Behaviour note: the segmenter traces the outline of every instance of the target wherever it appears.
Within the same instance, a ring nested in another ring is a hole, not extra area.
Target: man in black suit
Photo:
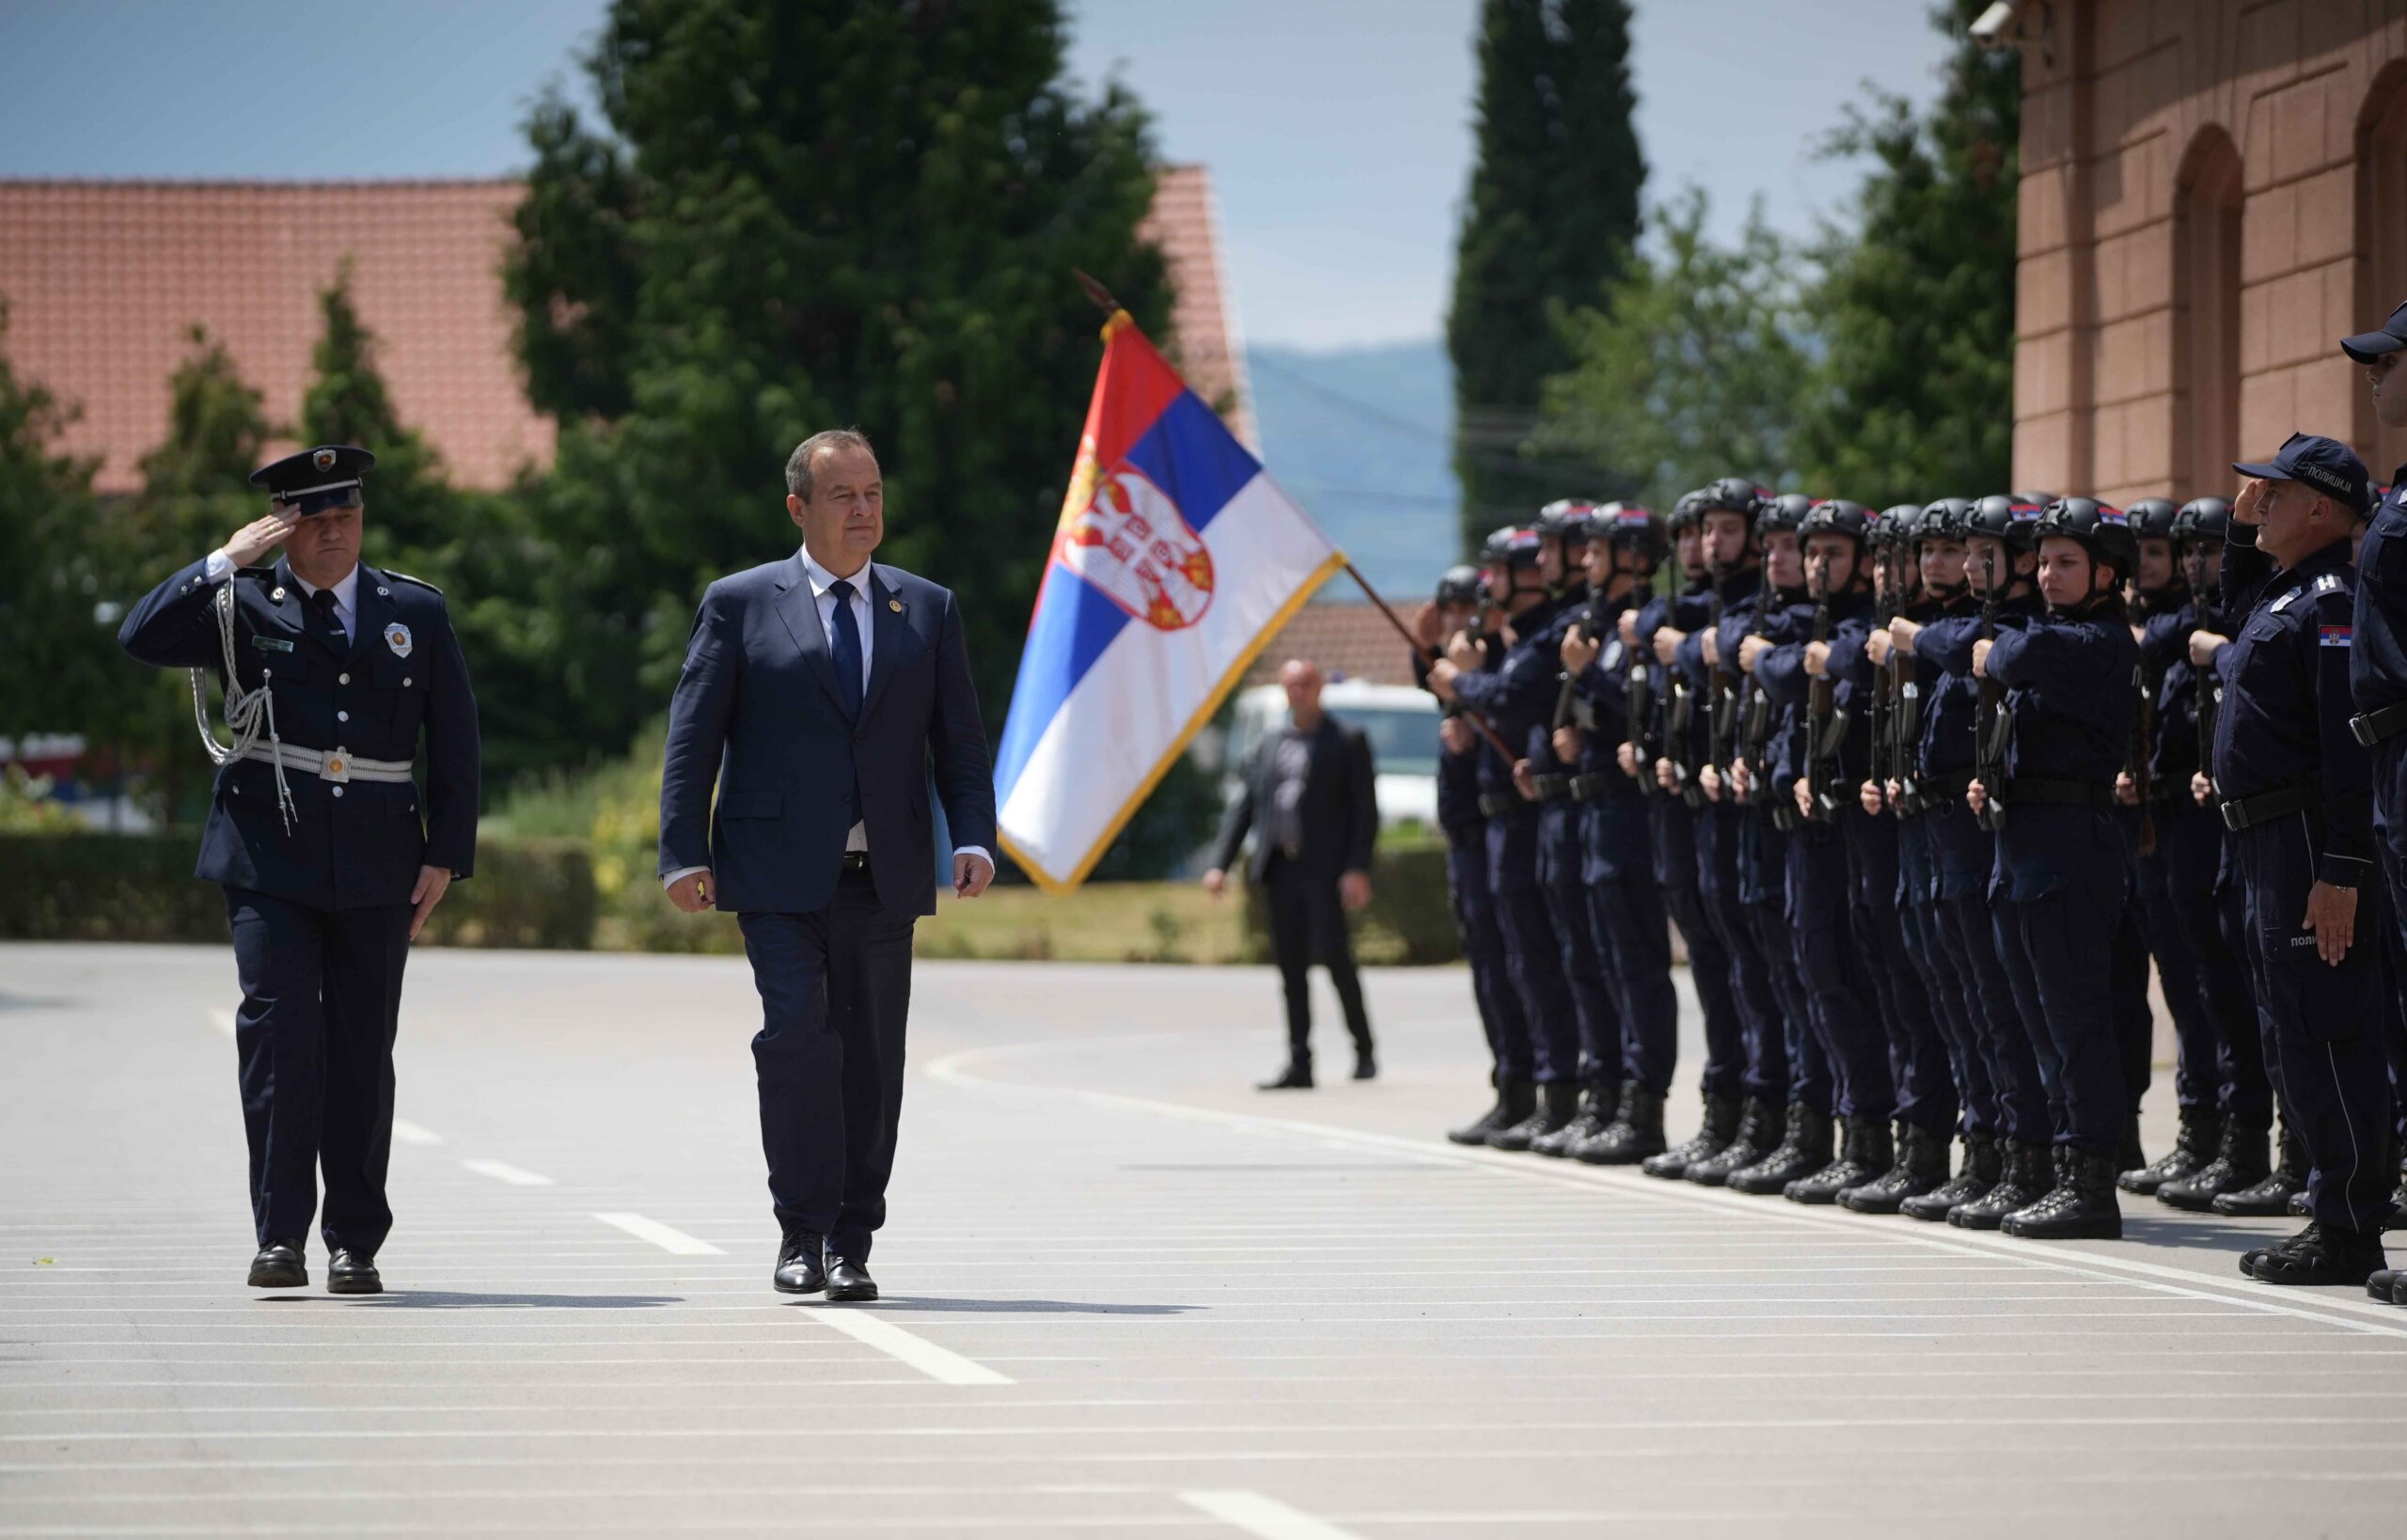
[[[1371,900],[1369,869],[1377,825],[1372,751],[1363,732],[1329,715],[1320,706],[1324,677],[1313,662],[1297,658],[1284,664],[1280,677],[1290,705],[1290,725],[1257,744],[1245,768],[1242,790],[1224,818],[1204,882],[1216,898],[1225,890],[1228,869],[1250,828],[1256,836],[1247,879],[1267,888],[1271,934],[1284,988],[1290,1047],[1288,1067],[1260,1089],[1310,1089],[1314,1083],[1309,1040],[1312,1020],[1307,969],[1315,958],[1329,969],[1356,1050],[1355,1079],[1370,1079],[1376,1073],[1374,1045],[1345,917]]]
[[[670,902],[686,913],[716,907],[737,912],[764,1013],[753,1045],[769,1185],[782,1240],[773,1282],[779,1291],[861,1301],[878,1297],[865,1265],[894,1159],[915,919],[935,910],[930,777],[957,842],[951,876],[957,895],[974,899],[992,880],[996,810],[988,755],[953,594],[923,578],[869,560],[883,535],[882,480],[872,448],[858,432],[839,429],[806,439],[786,464],[787,511],[804,537],[794,555],[716,581],[704,594],[672,703],[662,789],[660,870]]]

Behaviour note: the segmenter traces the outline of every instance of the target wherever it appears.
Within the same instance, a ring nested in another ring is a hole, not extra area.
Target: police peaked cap
[[[280,459],[252,472],[249,484],[268,492],[275,511],[303,517],[335,508],[361,505],[364,473],[374,464],[374,454],[355,446],[319,446]]]
[[[2043,511],[2036,529],[2038,538],[2069,538],[2080,542],[2096,562],[2112,566],[2128,575],[2136,565],[2137,543],[2127,513],[2091,498],[2074,497],[2055,500]]]
[[[2233,471],[2252,478],[2302,480],[2362,517],[2371,511],[2375,504],[2369,473],[2352,450],[2330,437],[2293,432],[2268,463],[2234,463]]]
[[[2181,506],[2176,515],[2173,526],[2174,539],[2185,542],[2209,541],[2220,542],[2225,540],[2229,523],[2230,502],[2221,497],[2208,496],[2195,499]]]
[[[2147,498],[2131,503],[2124,511],[2135,538],[2170,540],[2175,538],[2180,507],[2168,498]]]

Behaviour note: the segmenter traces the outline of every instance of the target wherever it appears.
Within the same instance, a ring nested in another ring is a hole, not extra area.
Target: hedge
[[[1375,856],[1372,869],[1373,903],[1350,919],[1358,960],[1366,964],[1426,965],[1457,961],[1461,958],[1460,935],[1453,918],[1447,893],[1444,846],[1439,842],[1384,842]],[[1258,888],[1247,892],[1244,931],[1247,957],[1253,962],[1271,960],[1266,895]]]
[[[199,837],[191,830],[132,836],[90,833],[0,835],[0,937],[14,939],[226,943],[230,938],[219,889],[192,876]],[[468,947],[581,950],[592,946],[599,906],[590,856],[580,842],[561,840],[486,839],[480,841],[475,877],[453,886],[431,919],[421,942]]]

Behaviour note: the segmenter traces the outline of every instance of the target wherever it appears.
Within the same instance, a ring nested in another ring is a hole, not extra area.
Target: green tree
[[[1767,485],[1786,486],[1794,480],[1793,430],[1811,362],[1793,255],[1753,212],[1735,246],[1720,247],[1706,233],[1709,204],[1702,190],[1691,188],[1652,217],[1655,253],[1636,256],[1606,304],[1557,314],[1556,331],[1575,365],[1545,384],[1542,421],[1530,445],[1537,453],[1581,457],[1621,467],[1635,496],[1662,510],[1682,493],[1722,475],[1747,475]]]
[[[1552,306],[1592,304],[1618,276],[1639,229],[1645,166],[1633,130],[1626,0],[1485,0],[1480,28],[1476,158],[1459,236],[1454,293],[1447,329],[1458,400],[1455,455],[1466,544],[1499,524],[1526,517],[1547,500],[1568,494],[1612,494],[1602,464],[1534,462],[1526,441],[1536,419],[1544,381],[1572,366],[1566,339],[1550,319]]]
[[[1817,485],[1873,506],[2001,491],[2010,477],[2018,159],[2022,93],[2019,54],[1977,45],[1967,29],[1982,0],[1951,0],[1931,9],[1930,23],[1956,40],[1941,97],[1926,114],[1882,92],[1868,111],[1856,111],[1827,147],[1830,153],[1868,155],[1872,161],[1849,227],[1826,232],[1817,256],[1822,274],[1807,299],[1824,342],[1823,359],[1797,425],[1796,456]]]
[[[0,303],[0,737],[85,731],[91,704],[122,686],[107,603],[111,594],[94,547],[97,508],[91,486],[98,463],[57,452],[57,440],[73,418],[73,409],[13,370],[6,354],[7,310]]]
[[[458,511],[436,454],[418,432],[402,425],[377,364],[377,340],[360,318],[351,292],[351,267],[346,260],[333,285],[319,293],[323,330],[311,354],[312,379],[302,400],[299,436],[307,445],[343,444],[366,448],[377,457],[365,489],[375,540],[370,564],[401,566],[412,557],[439,553],[458,535]]]

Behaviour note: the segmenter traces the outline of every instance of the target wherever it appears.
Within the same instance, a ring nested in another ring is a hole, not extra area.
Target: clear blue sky
[[[1249,338],[1316,348],[1430,336],[1442,324],[1456,216],[1470,165],[1474,0],[1072,0],[1074,72],[1090,82],[1115,69],[1156,110],[1163,152],[1214,168],[1239,320]],[[517,122],[547,80],[578,84],[573,57],[604,11],[595,0],[0,0],[0,176],[313,178],[502,175],[526,163]],[[1864,78],[1924,100],[1945,44],[1923,24],[1926,0],[1637,0],[1634,65],[1653,196],[1693,180],[1709,190],[1725,230],[1759,195],[1775,227],[1801,233],[1842,202],[1856,174],[1807,154]]]

